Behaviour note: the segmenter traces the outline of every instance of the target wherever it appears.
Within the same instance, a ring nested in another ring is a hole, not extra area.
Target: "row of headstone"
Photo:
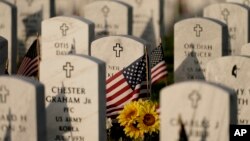
[[[249,26],[249,9],[245,6],[233,3],[223,3],[219,4],[214,4],[206,7],[203,14],[205,18],[192,18],[185,20],[183,20],[175,24],[174,53],[174,60],[175,82],[187,80],[198,79],[204,80],[206,71],[206,63],[211,60],[227,55],[241,55],[241,50],[242,46],[246,44],[250,41],[249,32],[250,27]]]
[[[19,2],[9,0],[11,3],[1,1],[0,5],[4,11],[0,14],[1,19],[0,34],[8,40],[8,51],[9,55],[8,62],[9,66],[7,71],[14,74],[17,70],[16,67],[21,60],[31,43],[37,35],[42,30],[43,47],[50,47],[50,44],[53,44],[53,51],[50,52],[57,55],[66,54],[70,52],[74,52],[82,54],[91,54],[87,48],[90,46],[90,42],[97,38],[109,35],[135,35],[148,41],[151,45],[156,47],[160,40],[160,16],[161,16],[159,8],[161,4],[158,1],[152,4],[149,4],[145,1],[136,2],[103,1],[92,2],[85,7],[80,14],[86,18],[94,22],[95,28],[93,27],[93,23],[87,20],[77,17],[78,21],[78,25],[72,17],[65,18],[64,16],[61,21],[59,17],[53,19],[45,20],[43,23],[44,25],[42,29],[40,24],[42,20],[47,19],[53,15],[53,11],[52,9],[54,2],[42,1],[44,2],[36,1],[24,1],[26,2],[18,1]],[[62,35],[58,36],[54,36],[50,31],[55,29],[50,29],[49,21],[58,21],[59,26],[57,32],[61,32]],[[41,54],[43,59],[50,55],[50,53],[43,53],[43,48]],[[64,36],[71,36],[71,39],[65,40]],[[73,49],[80,44],[82,49],[79,48],[75,50]],[[83,35],[88,38],[82,38],[77,35]],[[78,33],[70,34],[77,29]],[[80,21],[84,21],[85,24],[80,25]],[[135,23],[132,25],[133,18]],[[4,15],[12,15],[9,17]],[[121,21],[120,17],[124,17]],[[17,40],[17,36],[18,34],[18,43]],[[132,6],[134,10],[132,12]],[[17,6],[18,10],[15,10]],[[13,23],[11,25],[7,23]],[[57,49],[60,48],[60,51]],[[153,6],[153,8],[149,7]]]
[[[161,40],[161,35],[163,35],[163,23],[162,25],[163,19],[163,0],[156,0],[152,1],[148,0],[135,0],[137,1],[131,0],[87,0],[83,1],[75,0],[72,2],[68,2],[64,0],[58,5],[59,1],[60,0],[56,1],[57,9],[57,15],[78,15],[86,18],[94,22],[96,26],[96,36],[97,38],[103,35],[115,35],[119,34],[128,35],[133,35],[142,39],[150,41],[153,46],[158,46]]]
[[[1,129],[0,136],[0,140],[10,141],[37,141],[74,140],[88,140],[95,141],[106,140],[105,116],[106,111],[105,94],[105,63],[92,57],[86,56],[69,55],[58,57],[52,60],[43,60],[40,65],[40,83],[34,80],[22,77],[12,76],[0,76],[0,90],[1,118],[0,123]],[[1,45],[1,53],[4,52]],[[5,48],[5,52],[7,52],[7,48]]]
[[[161,135],[161,139],[166,140],[170,138],[170,140],[177,140],[183,127],[180,126],[180,118],[182,121],[187,134],[187,137],[193,140],[210,140],[215,136],[221,140],[228,140],[229,134],[229,129],[227,126],[224,131],[220,132],[220,122],[213,127],[216,118],[223,117],[219,120],[227,120],[227,123],[223,123],[223,125],[235,124],[241,124],[245,125],[250,123],[249,114],[249,82],[248,84],[250,67],[249,50],[249,24],[249,9],[244,5],[248,5],[247,1],[237,1],[243,5],[233,3],[225,3],[210,5],[204,9],[203,18],[192,18],[181,21],[175,24],[175,41],[174,56],[175,82],[197,79],[204,80],[214,83],[217,87],[222,85],[232,89],[234,100],[228,103],[231,98],[227,96],[227,101],[225,105],[223,105],[224,102],[219,101],[220,106],[216,106],[215,110],[222,110],[216,108],[230,106],[230,114],[228,113],[224,116],[215,117],[212,108],[217,100],[217,99],[214,95],[214,99],[210,101],[209,108],[200,110],[204,112],[200,119],[196,112],[202,104],[199,104],[203,99],[201,87],[188,82],[184,82],[168,88],[164,89],[161,94],[161,102],[162,106],[161,113],[162,124],[161,132],[164,131]],[[186,95],[182,93],[187,93],[187,99],[180,102],[182,106],[175,103]],[[185,102],[190,102],[193,112],[187,110],[188,106]],[[216,93],[216,88],[212,88],[209,94]],[[175,95],[167,96],[166,95],[174,92]],[[188,94],[188,89],[194,85]],[[172,100],[171,96],[176,98],[176,100]],[[212,132],[217,130],[220,134]],[[173,111],[173,107],[179,107]],[[207,103],[209,98],[205,98]],[[207,82],[198,82],[202,84]],[[225,109],[221,111],[229,111]],[[188,113],[194,113],[192,115]],[[208,110],[212,112],[207,112]]]

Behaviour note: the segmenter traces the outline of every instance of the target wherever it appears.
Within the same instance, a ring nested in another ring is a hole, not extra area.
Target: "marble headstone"
[[[6,63],[8,56],[8,41],[4,38],[0,36],[0,75],[5,74],[5,71],[7,63]]]
[[[227,0],[225,1],[230,2],[242,4],[246,6],[250,7],[250,0]]]
[[[68,55],[64,56],[58,56],[57,58],[49,60],[42,60],[40,67],[40,80],[45,86],[45,99],[47,119],[47,141],[64,140],[94,141],[106,141],[106,132],[105,117],[106,113],[105,80],[105,63],[102,62],[92,57],[87,56]]]
[[[137,37],[139,37],[147,41],[153,46],[158,46],[161,40],[161,35],[162,21],[162,16],[163,10],[161,6],[163,6],[162,1],[163,0],[119,0],[132,6],[133,8],[133,35]]]
[[[94,39],[94,23],[86,19],[80,17],[72,16],[71,17],[67,16],[61,16],[57,17],[51,18],[42,22],[42,40],[41,55],[41,59],[48,59],[57,56],[65,55],[70,54],[82,54],[88,55],[89,53],[89,49],[91,41]]]
[[[229,117],[236,113],[236,104],[233,105],[230,100],[231,98],[237,100],[231,95],[234,91],[224,87],[220,87],[214,84],[208,83],[204,81],[188,81],[169,86],[162,89],[160,93],[160,98],[161,112],[160,116],[161,122],[160,137],[161,141],[175,141],[180,140],[181,133],[186,135],[187,140],[194,141],[216,141],[214,140],[223,141],[229,141],[229,125],[230,123],[234,124],[236,121],[236,117]],[[183,124],[184,129],[180,128]]]
[[[26,78],[14,76],[0,76],[0,108],[1,114],[0,127],[1,125],[0,140],[3,141],[45,141],[46,139],[45,113],[44,94],[44,87],[40,82],[36,81]]]
[[[86,18],[94,22],[95,24],[95,34],[96,38],[98,38],[109,35],[131,35],[132,33],[132,7],[124,3],[116,1],[95,1],[85,6],[82,10],[83,12],[80,13],[81,16]]]
[[[54,0],[6,0],[14,4],[15,4],[18,10],[17,11],[17,23],[18,29],[17,27],[18,43],[18,48],[19,60],[20,62],[22,58],[25,54],[32,43],[37,37],[38,36],[36,35],[41,33],[41,23],[42,21],[51,17],[54,16]]]
[[[175,24],[174,33],[175,36],[174,41],[174,78],[175,82],[183,81],[187,80],[196,79],[200,79],[204,80],[205,78],[206,67],[206,63],[210,60],[220,57],[227,54],[227,32],[225,24],[205,18],[192,18],[183,20]]]
[[[250,58],[246,57],[238,56],[230,56],[226,57],[220,58],[210,61],[207,65],[207,67],[206,80],[214,82],[230,87],[234,89],[237,95],[238,101],[237,99],[238,109],[238,124],[250,124],[250,110],[249,106],[250,98],[250,80],[249,82],[250,76]]]
[[[241,55],[248,56],[250,56],[250,44],[249,43],[244,45],[241,47]]]
[[[0,1],[0,10],[1,8],[0,17],[0,35],[7,39],[8,41],[8,71],[10,74],[15,73],[16,73],[17,65],[17,10],[15,6],[10,3],[6,1]]]
[[[145,51],[145,47],[148,46],[146,42],[132,36],[110,36],[106,37],[100,38],[92,42],[91,47],[91,56],[98,58],[106,63],[106,77],[107,79],[124,68],[128,66],[139,58],[143,56]]]
[[[249,38],[249,29],[250,31],[249,24],[249,12],[248,8],[242,5],[231,3],[223,3],[219,4],[214,4],[209,6],[204,9],[203,16],[216,19],[228,25],[229,38],[229,54],[234,55],[240,55],[240,50],[242,46],[250,41]]]

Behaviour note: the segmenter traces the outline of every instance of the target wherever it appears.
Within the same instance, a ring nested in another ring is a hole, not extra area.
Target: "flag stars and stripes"
[[[140,91],[145,88],[142,83],[145,78],[146,74],[145,61],[145,56],[143,56],[138,59],[129,66],[125,68],[106,80],[106,89],[107,95],[106,93],[107,103],[107,116],[117,115],[118,114],[120,110],[122,110],[124,105],[130,101],[138,99],[141,94]]]
[[[164,56],[162,46],[161,44],[160,46],[156,48],[152,51],[151,58],[152,58],[151,61],[151,82],[152,84],[156,82],[158,80],[167,75],[167,71],[166,62],[164,60]]]

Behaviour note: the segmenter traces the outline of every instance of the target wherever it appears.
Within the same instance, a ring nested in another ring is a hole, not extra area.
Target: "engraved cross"
[[[228,22],[228,18],[230,14],[229,10],[226,8],[222,11],[221,15],[222,14],[225,21]]]
[[[105,17],[107,17],[110,11],[110,9],[108,8],[109,7],[105,5],[102,9],[102,11]]]
[[[69,30],[69,27],[65,24],[67,23],[63,23],[60,27],[61,32],[62,30],[62,35],[65,36],[67,35],[67,30]]]
[[[9,90],[4,86],[0,86],[0,103],[6,103],[7,101],[7,96],[9,96]]]
[[[189,95],[189,97],[188,97],[191,102],[192,108],[196,109],[198,107],[198,103],[201,99],[201,95],[196,91],[192,91]]]
[[[200,37],[200,33],[204,30],[203,29],[199,24],[196,24],[195,28],[194,26],[194,30],[196,33],[196,37]]]
[[[65,62],[67,63],[63,66],[63,70],[66,71],[66,78],[71,78],[71,71],[75,70],[74,69],[74,67],[73,65],[72,67],[70,62]]]
[[[123,47],[118,43],[115,44],[117,45],[113,47],[113,51],[117,52],[116,53],[116,57],[120,57],[120,53],[123,51]]]

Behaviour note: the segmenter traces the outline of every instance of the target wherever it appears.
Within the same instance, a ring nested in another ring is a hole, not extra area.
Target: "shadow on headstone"
[[[2,141],[11,141],[11,132],[12,128],[11,121],[11,110],[9,109],[8,117],[10,118],[7,118],[8,122],[9,125],[8,125],[6,133],[4,136],[4,140]]]
[[[179,140],[177,141],[188,141],[188,138],[187,133],[185,129],[185,126],[182,120],[181,116],[179,116],[179,123],[181,127],[179,136]]]
[[[141,37],[143,39],[150,42],[151,45],[156,46],[155,31],[153,21],[153,11],[151,11],[151,17],[148,22],[145,28],[143,29],[145,29],[142,34]]]
[[[201,141],[207,141],[206,138],[207,140],[208,130],[208,125],[209,127],[208,122],[207,123],[205,117],[202,121],[202,128],[203,128],[201,137]]]
[[[197,79],[197,75],[199,77],[198,79],[204,80],[205,78],[204,74],[203,74],[201,66],[200,66],[198,58],[196,57],[196,53],[193,48],[192,51],[188,53],[187,57],[186,58],[182,63],[177,69],[174,73],[175,73],[175,80],[177,77],[177,81],[183,81],[183,79],[186,80],[192,80]],[[177,76],[181,76],[180,78]],[[183,77],[184,75],[184,79]],[[182,80],[179,80],[180,79]]]
[[[76,54],[76,50],[75,46],[76,42],[75,43],[75,38],[73,38],[73,43],[71,45],[71,49],[68,54]]]
[[[104,30],[97,33],[96,32],[96,37],[105,36],[111,35],[110,34],[108,30],[108,23],[107,16],[104,16]]]
[[[67,118],[70,117],[69,110],[66,110],[67,112],[64,111],[64,109],[68,109],[67,103],[64,102],[60,103],[60,108],[59,105],[58,107],[59,103],[53,103],[53,102],[49,104],[46,110],[48,114],[49,113],[53,113],[53,115],[58,115],[53,117],[55,117],[55,119],[51,120],[47,120],[47,125],[53,126],[54,124],[54,122],[61,122],[61,125],[59,126],[63,126],[61,128],[66,127],[68,128],[66,129],[71,129],[72,126],[70,121],[65,121],[67,116]],[[57,138],[53,140],[61,140],[66,141],[68,140],[64,138],[64,135],[69,132],[70,132],[71,137],[73,136],[71,131],[65,130],[63,130],[59,132],[61,133],[56,134],[56,137]],[[54,98],[56,99],[60,98],[61,99],[66,97],[65,94],[65,92],[62,92],[65,88],[63,81],[62,83],[61,92],[62,93],[58,93],[58,95]],[[53,127],[53,129],[49,128],[47,128],[47,133],[52,133],[53,136],[54,134],[58,132],[54,130],[60,130],[60,128],[60,127]],[[48,136],[49,138],[49,135]]]

